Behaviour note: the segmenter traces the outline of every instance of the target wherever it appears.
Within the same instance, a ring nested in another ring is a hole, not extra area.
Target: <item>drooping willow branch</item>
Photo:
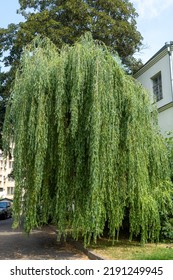
[[[4,127],[4,148],[8,147],[10,141],[14,141],[15,175],[14,222],[16,227],[22,218],[24,219],[24,229],[28,232],[33,228],[48,221],[50,217],[62,233],[70,227],[76,239],[80,233],[85,237],[86,242],[90,242],[91,237],[97,238],[102,233],[107,221],[111,237],[115,236],[121,228],[128,208],[130,237],[140,234],[143,242],[149,239],[158,240],[160,228],[160,213],[166,211],[167,207],[171,205],[171,192],[169,180],[169,171],[165,146],[151,113],[152,109],[148,95],[140,85],[132,78],[126,75],[114,57],[107,51],[105,47],[94,42],[90,36],[86,35],[72,47],[67,46],[58,51],[48,39],[41,40],[38,38],[29,46],[25,49],[19,70],[16,76],[15,83],[6,116]]]

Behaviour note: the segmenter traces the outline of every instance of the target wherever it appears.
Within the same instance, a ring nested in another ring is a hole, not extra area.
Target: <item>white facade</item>
[[[158,120],[161,132],[164,136],[168,131],[173,131],[173,42],[164,44],[166,45],[161,49],[133,76],[148,90],[152,102],[154,102],[154,83],[155,79],[159,76],[161,77],[161,81],[160,88],[162,96],[157,102],[158,111],[159,113]]]
[[[15,184],[14,180],[10,175],[13,169],[13,164],[14,160],[12,155],[12,157],[4,158],[3,153],[0,149],[0,199],[2,198],[6,198],[13,199],[14,194],[14,190]]]

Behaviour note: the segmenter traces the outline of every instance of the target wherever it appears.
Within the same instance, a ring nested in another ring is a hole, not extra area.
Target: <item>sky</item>
[[[135,7],[138,14],[137,23],[137,29],[141,34],[143,38],[143,42],[144,48],[135,56],[142,59],[143,63],[145,63],[158,51],[164,46],[166,42],[173,41],[173,0],[131,0]]]
[[[166,42],[173,41],[173,8],[173,0],[131,0],[138,14],[137,23],[137,29],[141,34],[143,38],[143,47],[141,51],[136,55],[137,58],[141,58],[145,64],[159,49],[163,47]],[[23,20],[22,16],[16,14],[16,11],[19,7],[18,0],[0,0],[0,27],[3,28],[7,27],[11,23],[17,23]]]

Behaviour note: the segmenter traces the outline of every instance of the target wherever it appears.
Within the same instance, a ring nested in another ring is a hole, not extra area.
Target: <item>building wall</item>
[[[168,131],[173,131],[173,91],[172,87],[173,77],[171,66],[173,69],[173,44],[169,45],[166,45],[145,64],[134,76],[146,89],[151,99],[152,104],[154,101],[153,86],[153,82],[152,78],[160,72],[161,72],[162,88],[163,98],[156,103],[158,108],[158,121],[161,133],[165,136]]]
[[[14,191],[15,183],[13,178],[9,176],[13,169],[13,161],[14,163],[13,155],[10,159],[9,157],[5,159],[4,160],[3,153],[0,149],[0,198],[6,198],[13,199],[14,193]]]
[[[165,136],[167,136],[167,132],[172,131],[173,131],[173,106],[161,112],[159,112],[158,117],[158,121],[160,128],[161,133]]]
[[[137,79],[148,91],[151,98],[151,101],[154,102],[153,89],[152,77],[154,77],[157,73],[161,72],[162,82],[163,99],[157,102],[157,104],[158,108],[159,108],[171,102],[172,102],[173,99],[171,85],[170,68],[169,55],[167,54],[154,64],[152,65],[148,68],[146,68],[146,71],[141,74]]]

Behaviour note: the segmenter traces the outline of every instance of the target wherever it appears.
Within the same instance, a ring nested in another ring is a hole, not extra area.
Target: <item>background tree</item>
[[[91,32],[94,39],[104,42],[113,52],[117,52],[122,60],[123,63],[128,63],[128,59],[140,48],[142,38],[136,27],[136,20],[137,14],[131,2],[127,0],[120,1],[110,0],[106,1],[102,0],[69,0],[33,1],[28,1],[20,0],[21,10],[29,22],[33,22],[36,33],[37,32],[46,34],[56,45],[63,42],[68,44],[72,44],[83,34],[87,31]],[[25,14],[26,8],[33,8],[32,13]],[[42,26],[39,25],[42,21]],[[57,42],[56,40],[62,40]]]
[[[2,149],[2,136],[1,138],[2,133],[4,118],[5,116],[6,104],[9,97],[10,89],[11,85],[11,81],[7,78],[8,74],[2,72],[2,74],[0,71],[0,149]]]
[[[40,35],[48,37],[59,49],[64,43],[71,45],[83,34],[87,31],[91,31],[93,38],[105,43],[113,53],[118,53],[123,63],[129,71],[135,71],[135,69],[141,65],[141,61],[136,61],[133,56],[135,52],[140,49],[142,39],[141,34],[137,31],[136,20],[137,14],[131,2],[127,0],[96,0],[46,0],[41,1],[37,0],[33,1],[19,0],[20,8],[19,12],[23,14],[25,21],[16,25],[14,24],[10,24],[7,29],[1,28],[0,31],[0,40],[1,54],[5,56],[3,59],[5,66],[12,67],[8,73],[6,80],[2,82],[4,86],[7,86],[6,93],[9,89],[9,86],[14,79],[15,73],[19,63],[21,54],[25,45],[32,41],[36,35],[40,34]]]
[[[142,243],[149,239],[158,241],[160,229],[160,215],[166,212],[172,206],[169,169],[165,144],[151,115],[152,108],[148,94],[138,83],[125,73],[107,49],[86,36],[72,46],[63,48],[58,52],[56,47],[48,40],[34,40],[33,44],[25,49],[21,62],[20,69],[17,73],[10,101],[7,110],[3,136],[4,136],[4,150],[7,151],[11,141],[15,142],[14,157],[15,194],[14,205],[14,222],[16,227],[20,222],[21,214],[24,219],[24,228],[28,232],[36,226],[46,222],[51,217],[60,232],[64,233],[67,228],[71,228],[75,239],[81,233],[85,238],[85,242],[90,242],[91,236],[95,239],[102,234],[107,221],[110,235],[114,237],[119,233],[125,218],[129,220],[129,225],[130,238],[140,235]]]

